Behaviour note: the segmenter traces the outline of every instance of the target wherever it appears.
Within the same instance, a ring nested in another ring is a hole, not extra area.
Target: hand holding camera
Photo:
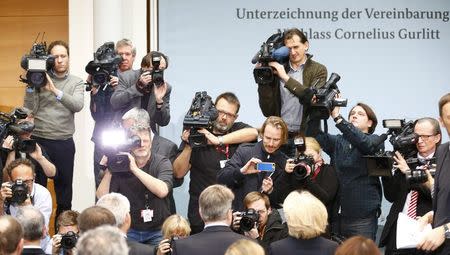
[[[250,174],[258,173],[260,171],[256,169],[256,166],[257,164],[262,162],[260,159],[256,158],[251,158],[240,170],[241,173],[245,175]]]
[[[409,166],[408,166],[406,161],[403,157],[400,152],[396,151],[395,152],[395,156],[394,154],[393,158],[395,162],[393,165],[394,168],[399,169],[404,175],[409,170]]]
[[[28,190],[28,188],[25,182],[24,182],[20,179],[19,179],[14,182],[10,183],[11,182],[4,182],[1,187],[0,194],[0,200],[9,204],[18,205],[31,205],[31,201],[29,197]]]

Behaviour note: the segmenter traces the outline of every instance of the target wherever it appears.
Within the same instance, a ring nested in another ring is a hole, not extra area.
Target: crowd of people
[[[266,119],[259,129],[237,120],[240,107],[239,98],[233,92],[223,92],[213,101],[217,116],[209,127],[183,129],[179,146],[158,134],[158,127],[165,127],[170,121],[170,95],[173,87],[156,75],[169,67],[169,56],[153,50],[143,57],[140,70],[131,69],[137,52],[131,41],[126,39],[116,42],[115,51],[122,61],[102,85],[92,74],[85,79],[92,85],[90,110],[95,123],[92,139],[95,145],[93,171],[96,183],[96,204],[79,212],[72,211],[72,187],[75,147],[73,136],[75,130],[74,117],[83,107],[84,81],[69,73],[69,47],[64,41],[51,42],[47,50],[55,59],[53,66],[46,72],[47,83],[42,88],[27,86],[23,106],[17,109],[26,115],[16,122],[14,132],[2,137],[2,176],[0,195],[0,254],[234,254],[382,254],[375,243],[382,197],[393,203],[378,245],[385,248],[385,254],[450,254],[450,210],[448,182],[450,171],[449,143],[441,144],[442,136],[438,120],[430,117],[416,119],[410,133],[412,140],[408,156],[402,146],[388,158],[394,162],[383,177],[371,174],[372,166],[366,156],[384,152],[384,139],[374,133],[378,121],[374,110],[364,102],[356,104],[345,119],[340,113],[340,107],[334,106],[328,113],[341,134],[330,134],[322,129],[319,119],[310,117],[312,104],[317,100],[310,87],[326,83],[327,69],[308,53],[309,41],[298,28],[285,31],[283,41],[289,52],[287,63],[269,62],[275,77],[270,84],[258,84],[259,105]],[[417,222],[421,229],[429,223],[433,226],[411,247],[399,247],[397,240],[402,214]],[[190,173],[188,219],[178,215],[172,190],[180,185],[187,173]],[[450,92],[439,100],[439,120],[450,136]],[[50,193],[47,189],[47,177],[54,180],[56,203],[55,235],[49,236],[49,222],[53,207]],[[111,128],[116,128],[114,140],[124,139],[123,145],[108,147],[101,137]],[[204,138],[204,143],[191,143],[194,135]],[[18,141],[31,145],[24,149],[17,145]],[[325,162],[322,151],[331,158],[331,162]]]

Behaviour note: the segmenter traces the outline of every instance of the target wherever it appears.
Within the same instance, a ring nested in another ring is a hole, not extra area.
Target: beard
[[[215,121],[214,124],[214,129],[219,132],[221,133],[225,133],[229,131],[232,125],[228,125],[225,123],[221,123],[217,121]]]

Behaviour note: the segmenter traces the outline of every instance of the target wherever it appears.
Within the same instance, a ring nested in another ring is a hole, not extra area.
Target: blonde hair
[[[260,246],[257,242],[245,239],[239,239],[229,246],[225,253],[225,255],[265,255],[265,252],[261,245]]]
[[[164,222],[161,229],[163,237],[163,239],[168,239],[174,236],[189,236],[191,231],[190,225],[189,224],[187,220],[181,216],[177,214],[176,214],[169,216]]]
[[[321,147],[317,140],[315,138],[311,137],[305,137],[305,144],[306,148],[309,148],[315,151],[319,154],[321,153]]]
[[[324,233],[327,225],[327,218],[328,216],[326,208],[323,203],[308,191],[293,191],[285,198],[283,206],[290,236],[299,239],[309,239],[314,238]]]

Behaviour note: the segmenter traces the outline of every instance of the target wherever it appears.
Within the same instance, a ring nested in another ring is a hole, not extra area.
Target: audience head
[[[177,214],[176,214],[169,216],[164,222],[161,229],[163,237],[163,239],[169,239],[175,236],[178,237],[186,237],[190,235],[191,229],[189,224],[187,220],[181,216]]]
[[[221,94],[216,98],[215,102],[215,106],[218,112],[218,116],[214,123],[214,129],[219,132],[224,133],[230,130],[238,116],[238,113],[240,108],[240,104],[239,100],[235,94],[231,92],[226,92]]]
[[[258,211],[259,217],[258,224],[260,228],[265,226],[267,223],[269,215],[272,211],[269,199],[267,195],[260,192],[255,191],[247,194],[243,200],[244,206],[247,209],[254,209],[257,213]]]
[[[323,203],[308,191],[292,191],[286,198],[283,205],[285,216],[289,231],[289,235],[298,239],[311,239],[319,236],[324,233],[327,225],[327,211]]]
[[[228,248],[225,253],[225,255],[265,255],[265,252],[261,245],[260,246],[257,242],[246,239],[240,239],[231,244]]]
[[[66,210],[61,213],[58,217],[56,221],[56,228],[57,233],[63,235],[70,231],[74,232],[76,234],[80,233],[79,232],[78,224],[77,220],[80,214],[76,211],[70,210]]]
[[[440,128],[439,123],[436,119],[428,117],[424,117],[426,118],[421,118],[416,120],[414,124],[414,133],[418,135],[418,140],[416,146],[418,151],[421,156],[426,157],[435,152],[436,148],[440,144],[441,140],[441,132]]]
[[[17,254],[21,254],[23,246],[23,239],[24,235],[22,226],[16,219],[8,215],[0,216],[0,254],[8,255]]]
[[[358,255],[362,254],[367,255],[381,255],[381,254],[377,246],[374,242],[374,241],[368,238],[361,236],[354,236],[344,241],[337,249],[335,253],[335,255]]]
[[[39,210],[31,206],[25,206],[21,208],[20,206],[16,216],[17,221],[22,225],[24,232],[24,237],[25,243],[30,242],[39,242],[41,238],[45,236],[47,233],[44,216]]]
[[[118,41],[117,42],[115,48],[116,49],[116,53],[122,57],[122,61],[119,66],[120,71],[123,72],[132,69],[136,54],[136,48],[133,44],[131,40],[125,38]]]
[[[367,105],[363,103],[357,103],[350,111],[348,117],[348,121],[350,122],[357,128],[361,131],[365,133],[373,134],[378,123],[377,118],[373,110]]]
[[[101,197],[95,205],[108,209],[114,215],[117,227],[123,230],[127,231],[131,225],[130,208],[130,203],[127,197],[119,193],[110,193]]]
[[[125,239],[120,231],[117,227],[111,226],[101,226],[94,229],[89,230],[81,235],[76,245],[77,255],[100,255],[104,254],[113,255],[128,255],[129,249]]]
[[[78,226],[81,233],[83,233],[88,230],[93,229],[99,226],[104,225],[110,225],[115,226],[116,224],[115,218],[113,214],[108,209],[98,206],[92,206],[82,211],[78,218]]]
[[[273,153],[277,150],[286,142],[288,134],[288,129],[286,123],[279,117],[275,116],[271,116],[266,119],[262,126],[260,131],[260,135],[262,138],[264,150],[268,153]]]
[[[205,223],[212,222],[225,221],[229,225],[231,224],[232,216],[232,211],[231,209],[234,196],[233,192],[228,188],[222,185],[215,184],[208,187],[200,194],[199,201],[199,211],[202,219]]]
[[[439,112],[441,124],[445,127],[447,131],[449,136],[450,136],[450,93],[445,94],[447,95],[442,96],[440,100],[439,101]]]

